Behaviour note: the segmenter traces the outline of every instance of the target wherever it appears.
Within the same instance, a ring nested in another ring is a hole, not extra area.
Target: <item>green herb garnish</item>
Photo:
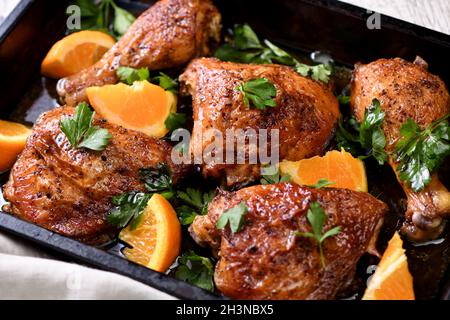
[[[424,189],[431,181],[431,176],[439,167],[450,153],[450,128],[447,120],[450,116],[450,113],[434,122],[423,130],[413,120],[409,119],[402,126],[400,130],[400,138],[395,147],[393,156],[397,164],[397,171],[401,180],[405,181],[413,191],[418,192]]]
[[[315,80],[328,82],[332,69],[330,65],[322,64],[311,66],[301,63],[285,51],[275,45],[268,40],[264,40],[264,44],[262,44],[258,37],[248,24],[236,25],[233,32],[233,39],[228,43],[219,48],[215,53],[216,58],[225,61],[230,61],[242,63],[264,64],[275,63],[290,66],[303,76],[310,76]]]
[[[171,112],[165,121],[165,126],[169,131],[173,131],[177,129],[182,128],[185,124],[187,120],[187,118],[186,114],[181,113],[177,113]]]
[[[340,225],[329,230],[324,233],[323,228],[327,218],[327,216],[324,210],[321,205],[317,202],[312,202],[307,212],[307,219],[312,228],[312,232],[298,232],[294,233],[298,236],[314,239],[318,243],[321,261],[323,267],[325,267],[325,258],[323,252],[323,242],[328,238],[336,235],[342,231]]]
[[[171,78],[163,72],[159,72],[159,75],[152,78],[152,83],[158,84],[161,87],[167,91],[169,91],[175,94],[176,96],[178,93],[178,84],[177,80]]]
[[[340,105],[348,105],[350,102],[350,98],[351,100],[350,96],[344,95],[339,95],[337,98],[338,101]]]
[[[267,185],[280,183],[285,182],[290,182],[292,177],[288,174],[281,174],[279,168],[273,166],[269,166],[264,168],[263,169],[263,174],[262,172],[260,183],[263,185]],[[276,173],[270,174],[264,173],[265,172],[267,172],[267,170],[272,170]]]
[[[104,129],[97,126],[93,126],[93,122],[95,114],[85,102],[78,104],[75,111],[75,115],[72,117],[65,118],[61,120],[60,128],[67,138],[73,148],[84,148],[96,151],[104,150],[108,144],[112,136],[107,129]]]
[[[381,126],[386,114],[382,110],[380,103],[377,99],[373,99],[372,104],[368,109],[366,109],[364,118],[360,125],[359,135],[361,146],[369,151],[366,157],[373,156],[377,160],[380,165],[384,164],[388,160],[388,156],[385,151],[386,141],[385,135]]]
[[[237,232],[242,228],[244,222],[244,217],[248,210],[248,209],[243,201],[240,204],[222,213],[216,224],[217,229],[224,229],[228,223],[233,234]]]
[[[319,179],[319,180],[316,184],[310,185],[306,185],[309,187],[319,189],[327,187],[331,185],[335,184],[335,182],[332,182],[326,179]]]
[[[167,199],[173,198],[174,192],[172,182],[172,175],[169,167],[164,163],[159,163],[153,168],[148,168],[140,169],[139,172],[141,179],[144,183],[147,190],[152,193],[158,193],[162,195]]]
[[[182,255],[178,260],[179,265],[176,270],[175,275],[177,279],[182,280],[209,291],[214,291],[213,275],[214,275],[213,265],[210,259],[208,258],[197,255],[194,251],[190,251]]]
[[[112,0],[100,0],[97,5],[95,0],[77,0],[73,2],[81,9],[81,30],[99,30],[110,34],[115,37],[120,37],[127,31],[136,18],[129,12],[121,8]],[[111,9],[113,14],[112,29],[110,25]],[[77,29],[72,31],[78,31]]]
[[[183,203],[182,205],[176,208],[176,210],[182,225],[190,225],[194,220],[197,215],[205,215],[207,212],[208,206],[214,197],[216,193],[215,191],[203,192],[197,189],[192,188],[188,188],[184,191],[178,191],[176,195],[179,202]]]
[[[268,79],[264,78],[256,78],[258,79],[253,79],[239,85],[235,89],[241,92],[243,96],[244,102],[247,108],[250,108],[251,105],[257,109],[264,110],[268,107],[276,107],[276,103],[275,99],[277,92],[276,88]],[[251,100],[252,104],[249,104]]]
[[[143,68],[137,69],[129,67],[124,67],[122,66],[117,69],[116,73],[121,82],[123,82],[129,85],[131,85],[136,81],[141,81],[148,80],[150,76],[150,74],[148,68]]]
[[[131,220],[131,229],[134,230],[137,226],[139,224],[140,218],[147,205],[148,202],[152,195],[139,192],[132,192],[130,193],[125,193],[121,195],[112,198],[112,202],[116,207],[112,209],[109,213],[107,217],[107,221],[111,224],[119,228],[125,228]]]
[[[386,140],[384,132],[381,126],[385,118],[385,114],[381,107],[380,103],[377,99],[373,99],[371,106],[365,110],[364,120],[359,125],[355,118],[350,118],[346,127],[341,118],[336,135],[336,139],[338,148],[343,148],[354,156],[357,156],[363,159],[373,156],[377,160],[380,165],[384,164],[388,159],[388,155],[385,150],[386,144]]]
[[[136,68],[128,67],[120,66],[116,72],[118,77],[120,81],[125,83],[131,85],[136,81],[144,81],[146,80],[163,88],[164,90],[169,91],[176,95],[178,92],[178,82],[167,75],[165,73],[159,72],[159,75],[154,77],[150,79],[150,73],[147,67],[138,69]]]

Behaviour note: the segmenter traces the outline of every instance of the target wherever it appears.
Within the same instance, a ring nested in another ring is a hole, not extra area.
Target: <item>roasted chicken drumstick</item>
[[[232,193],[222,192],[210,203],[207,216],[197,216],[190,228],[193,238],[201,245],[210,246],[219,258],[215,271],[214,279],[218,289],[227,296],[236,299],[332,299],[352,282],[357,262],[375,241],[383,216],[389,211],[386,205],[369,194],[342,189],[315,189],[288,183],[281,183],[275,185],[257,186],[246,188]],[[338,234],[325,240],[323,246],[325,267],[321,262],[318,244],[312,239],[295,235],[296,231],[307,232],[312,229],[305,215],[313,202],[318,202],[323,208],[327,216],[323,232],[340,225],[341,230]],[[225,210],[232,208],[242,202],[248,208],[242,227],[238,232],[232,233],[229,227],[219,230],[215,225]]]
[[[147,67],[151,70],[156,70],[183,66],[195,57],[209,55],[211,51],[211,44],[220,40],[220,14],[213,4],[208,0],[160,0],[139,17],[120,40],[107,52],[99,62],[75,75],[60,80],[57,87],[58,92],[65,104],[73,106],[82,101],[87,101],[85,89],[92,86],[100,86],[118,82],[116,71],[118,67],[123,66],[138,68]]]
[[[37,122],[23,152],[12,169],[8,183],[4,187],[4,197],[10,202],[8,211],[19,217],[75,239],[90,243],[102,243],[117,231],[106,220],[107,212],[112,208],[111,197],[127,192],[136,191],[145,192],[144,184],[139,178],[139,169],[155,167],[158,163],[165,163],[170,167],[175,183],[184,172],[185,167],[174,165],[170,158],[171,146],[165,142],[151,138],[139,132],[129,130],[97,118],[93,123],[107,129],[113,137],[104,151],[97,151],[72,148],[60,128],[60,122],[64,117],[73,116],[75,109],[70,107],[60,107],[43,114]]]
[[[364,117],[365,109],[371,105],[372,99],[378,99],[385,114],[383,126],[387,141],[386,150],[391,153],[400,137],[400,128],[408,119],[412,119],[423,129],[450,112],[450,99],[446,86],[440,78],[428,72],[426,62],[419,58],[413,63],[408,62],[399,58],[393,59],[381,59],[366,65],[357,65],[355,69],[352,82],[351,105],[354,114],[360,122]],[[411,240],[420,241],[434,239],[440,235],[445,225],[444,218],[450,214],[450,194],[435,173],[430,184],[422,192],[414,192],[399,178],[408,200],[405,222],[403,230]],[[398,167],[394,160],[391,156],[390,163],[394,170]]]
[[[272,129],[279,130],[279,158],[294,161],[321,154],[332,137],[334,128],[339,116],[338,102],[330,90],[320,83],[301,76],[289,67],[278,65],[257,65],[222,62],[213,58],[201,58],[193,61],[180,77],[182,88],[182,93],[192,95],[193,101],[194,124],[191,143],[191,150],[193,154],[202,154],[212,142],[214,137],[208,137],[205,133],[209,130],[218,131],[223,137],[227,137],[227,130],[244,130],[253,129],[259,134],[262,129],[267,129],[269,136]],[[223,180],[229,186],[244,184],[257,179],[260,175],[259,165],[248,163],[238,164],[235,157],[234,162],[225,164],[216,162],[202,163],[202,171],[205,176]],[[273,83],[277,90],[276,99],[276,107],[271,107],[264,110],[254,109],[245,106],[242,93],[235,89],[240,84],[256,78],[264,78]],[[244,146],[236,144],[236,151]]]

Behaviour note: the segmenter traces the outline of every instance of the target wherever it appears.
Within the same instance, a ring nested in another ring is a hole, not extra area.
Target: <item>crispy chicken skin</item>
[[[8,211],[19,217],[75,239],[90,243],[97,244],[105,241],[117,231],[109,225],[105,218],[111,207],[111,197],[125,192],[136,191],[145,191],[143,183],[139,180],[139,168],[154,167],[157,163],[167,162],[173,173],[176,182],[187,168],[173,165],[170,158],[171,146],[162,141],[151,138],[139,132],[131,131],[97,118],[93,123],[109,130],[113,137],[105,150],[99,152],[72,148],[67,139],[60,129],[60,120],[75,113],[72,107],[61,107],[43,114],[35,125],[24,150],[12,169],[8,183],[4,187],[4,196],[10,203]]]
[[[119,82],[115,72],[119,66],[128,66],[138,68],[147,67],[151,70],[156,70],[183,66],[195,57],[209,55],[211,51],[211,43],[220,41],[221,18],[220,14],[210,0],[161,0],[152,6],[139,17],[125,34],[103,57],[99,62],[75,75],[60,80],[57,87],[59,95],[67,105],[73,106],[82,101],[87,101],[85,89],[92,86],[101,86],[107,84],[113,84]]]
[[[285,159],[294,161],[320,154],[324,151],[331,137],[339,115],[338,103],[332,92],[317,82],[301,76],[289,67],[278,65],[253,65],[222,62],[213,58],[201,58],[193,61],[180,77],[181,89],[182,94],[190,94],[193,98],[193,106],[194,124],[190,150],[194,154],[203,154],[213,139],[201,135],[211,129],[216,130],[226,137],[226,130],[253,129],[260,134],[262,129],[267,129],[269,133],[271,129],[279,129],[279,154],[280,160]],[[277,92],[276,100],[277,106],[273,108],[269,107],[264,110],[249,109],[245,106],[241,91],[235,90],[239,84],[255,78],[266,78],[276,86]],[[202,169],[204,176],[219,179],[224,179],[227,185],[245,184],[258,178],[260,174],[259,165],[251,165],[247,160],[246,164],[233,164],[203,163]],[[238,144],[236,150],[244,147]]]
[[[357,64],[355,69],[352,82],[351,105],[353,112],[359,121],[363,120],[365,109],[371,105],[372,99],[378,98],[385,113],[385,119],[383,127],[387,140],[387,150],[392,152],[399,138],[399,130],[409,117],[423,129],[436,120],[442,117],[450,112],[450,99],[446,86],[440,78],[428,72],[426,62],[419,58],[413,63],[398,58],[393,59],[381,59],[366,65]],[[434,174],[431,184],[421,192],[413,192],[399,179],[407,196],[408,204],[403,230],[411,240],[418,241],[433,239],[439,236],[443,230],[445,225],[444,217],[450,215],[450,194],[443,184],[439,181],[438,177]],[[395,171],[396,164],[391,157],[390,162]]]
[[[369,194],[342,189],[314,189],[289,183],[281,183],[276,185],[256,186],[243,189],[233,193],[223,192],[212,201],[205,216],[197,216],[190,228],[191,234],[200,245],[210,245],[218,255],[219,260],[216,266],[214,279],[217,287],[226,296],[237,299],[333,299],[339,291],[349,285],[353,278],[357,262],[363,253],[368,249],[373,237],[377,236],[378,227],[388,210],[386,205]],[[311,228],[306,218],[307,209],[312,201],[318,201],[327,213],[328,218],[323,230],[328,230],[336,226],[341,226],[341,233],[324,241],[323,245],[326,267],[322,268],[318,245],[314,240],[295,236],[295,231],[310,232]],[[215,229],[215,225],[223,212],[237,205],[243,201],[248,209],[243,227],[233,235],[228,226],[222,230]]]

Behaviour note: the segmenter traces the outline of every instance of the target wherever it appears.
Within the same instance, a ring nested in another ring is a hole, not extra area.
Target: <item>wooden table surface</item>
[[[448,34],[450,34],[450,0],[343,0],[341,1],[349,3],[397,18]]]
[[[404,20],[432,29],[445,33],[450,34],[450,0],[341,0],[348,3],[349,3]],[[14,7],[19,0],[0,0],[0,23]]]

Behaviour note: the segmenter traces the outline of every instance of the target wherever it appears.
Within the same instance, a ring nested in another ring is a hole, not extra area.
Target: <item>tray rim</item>
[[[127,260],[119,256],[61,235],[37,225],[24,221],[5,212],[0,211],[0,230],[10,233],[62,254],[79,262],[107,271],[126,276],[175,297],[188,300],[199,298],[204,300],[227,299],[226,297],[219,296],[185,282],[154,271]],[[382,24],[385,28],[412,35],[441,46],[450,47],[450,35],[409,22],[380,13]],[[359,6],[336,0],[296,0],[305,3],[318,7],[326,8],[345,16],[350,16],[361,19],[367,16],[367,9]],[[4,42],[27,11],[36,0],[20,0],[16,6],[0,26],[0,44]],[[443,280],[443,289],[440,299],[445,300],[450,300],[450,267],[448,267]],[[185,295],[161,286],[160,281],[175,286],[183,286],[193,294]],[[117,0],[125,4],[150,7],[151,3],[142,3],[137,0]],[[99,255],[105,259],[90,260],[91,255]],[[110,267],[107,262],[118,262],[118,266]],[[68,247],[77,248],[71,252]],[[15,228],[18,224],[22,230]],[[125,272],[124,267],[130,268]],[[144,277],[147,273],[151,277]],[[215,0],[220,2],[225,0]]]

